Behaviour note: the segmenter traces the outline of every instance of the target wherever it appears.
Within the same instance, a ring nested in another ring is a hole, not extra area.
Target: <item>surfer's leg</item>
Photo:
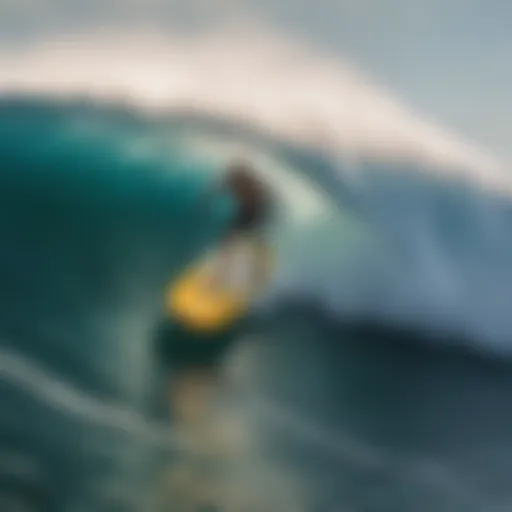
[[[211,410],[213,401],[219,378],[216,369],[209,367],[195,367],[182,370],[172,379],[172,384],[170,392],[172,408],[172,416],[174,420],[174,425],[179,428],[183,426],[187,429],[200,429],[206,420]]]
[[[172,501],[177,498],[185,509],[196,510],[200,507],[219,501],[215,494],[219,491],[216,482],[216,471],[212,472],[211,467],[215,460],[219,448],[212,425],[213,421],[215,397],[219,388],[219,375],[214,367],[197,366],[181,369],[171,377],[169,394],[170,398],[170,410],[175,432],[185,441],[186,447],[170,470],[168,483]]]
[[[219,421],[219,410],[217,406],[222,400],[222,395],[225,384],[222,371],[222,361],[238,338],[238,330],[234,329],[216,336],[199,336],[191,334],[178,326],[167,323],[162,341],[165,345],[163,349],[168,366],[168,401],[169,413],[174,431],[185,444],[179,456],[172,464],[167,480],[170,504],[179,498],[181,503],[197,511],[197,507],[220,503],[222,499],[221,470],[230,451],[229,443],[225,441],[226,433]]]

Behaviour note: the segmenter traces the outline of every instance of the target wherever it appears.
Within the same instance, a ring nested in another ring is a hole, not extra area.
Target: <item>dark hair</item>
[[[259,226],[267,220],[272,202],[270,196],[270,192],[268,187],[255,172],[253,167],[249,163],[242,161],[236,161],[229,165],[225,177],[225,183],[238,199],[240,203],[240,207],[239,214],[235,222],[235,228],[240,229],[250,229]]]

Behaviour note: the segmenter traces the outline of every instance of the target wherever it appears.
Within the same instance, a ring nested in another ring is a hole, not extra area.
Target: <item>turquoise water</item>
[[[248,423],[253,449],[240,459],[231,483],[255,501],[256,510],[393,511],[506,511],[512,501],[509,472],[511,420],[508,407],[512,384],[506,355],[512,326],[508,309],[508,284],[511,271],[510,204],[479,191],[434,180],[427,174],[401,173],[392,162],[361,162],[358,181],[346,178],[329,159],[218,121],[187,118],[149,119],[133,111],[14,99],[0,104],[0,340],[0,482],[4,501],[22,496],[33,501],[33,510],[151,510],[163,461],[172,465],[179,442],[159,403],[164,373],[173,370],[173,351],[166,368],[154,343],[163,319],[162,300],[163,287],[204,250],[214,245],[228,225],[235,204],[219,194],[204,200],[223,161],[191,142],[221,134],[223,139],[242,138],[247,145],[287,165],[288,172],[277,166],[271,172],[295,177],[306,191],[297,212],[314,212],[298,218],[282,183],[283,205],[273,236],[277,258],[277,277],[266,298],[243,325],[220,341],[231,347],[225,361],[241,361],[246,349],[250,360],[235,379],[235,409]]]
[[[40,470],[59,486],[59,507],[66,511],[86,500],[92,510],[103,510],[107,505],[87,487],[97,487],[102,478],[119,479],[123,487],[136,493],[154,463],[155,448],[149,407],[153,375],[157,368],[150,339],[161,314],[163,288],[181,268],[221,235],[228,224],[233,206],[231,199],[218,194],[206,203],[202,198],[212,184],[207,170],[156,156],[138,160],[129,156],[129,148],[135,138],[151,134],[151,128],[135,119],[79,110],[19,104],[2,106],[0,156],[2,171],[0,180],[2,305],[0,324],[2,344],[2,431],[7,440],[13,438],[43,465]]]

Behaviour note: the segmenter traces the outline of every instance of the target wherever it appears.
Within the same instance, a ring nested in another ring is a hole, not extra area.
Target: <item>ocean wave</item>
[[[135,161],[150,172],[163,168],[217,173],[232,156],[246,155],[278,191],[282,210],[272,235],[278,261],[276,281],[258,308],[252,334],[258,339],[239,372],[248,384],[236,383],[240,403],[232,418],[220,407],[231,442],[243,431],[241,453],[235,454],[229,479],[236,500],[264,497],[263,511],[291,502],[281,510],[312,510],[327,500],[327,510],[365,506],[371,509],[410,510],[420,502],[425,510],[479,510],[502,499],[493,494],[495,481],[511,473],[501,459],[509,445],[508,385],[505,374],[461,357],[447,362],[416,349],[420,338],[446,346],[462,343],[475,349],[507,354],[512,325],[508,307],[512,208],[507,195],[509,176],[485,154],[429,125],[352,70],[280,38],[218,34],[199,40],[109,33],[57,41],[0,56],[0,126],[15,139],[10,123],[20,112],[33,123],[30,137],[16,141],[20,154],[33,156],[50,140],[67,155],[68,172],[88,154],[76,141],[99,141],[118,156],[103,167],[108,173]],[[50,212],[50,218],[64,223],[65,239],[49,231],[20,231],[28,203],[5,193],[15,214],[1,225],[15,245],[3,244],[0,386],[12,400],[2,410],[2,429],[14,433],[39,452],[51,436],[55,453],[46,454],[46,462],[58,457],[65,467],[56,471],[64,480],[73,464],[83,465],[84,473],[70,476],[73,484],[103,465],[106,453],[114,459],[95,493],[124,494],[147,459],[143,449],[128,449],[117,437],[119,431],[165,450],[183,449],[181,438],[148,417],[146,378],[158,366],[148,348],[160,303],[158,275],[179,264],[175,241],[193,241],[177,224],[148,229],[150,214],[135,232],[125,225],[126,217],[107,218],[110,197],[101,196],[102,207],[72,219]],[[99,452],[97,460],[76,446],[76,432],[83,432],[89,449]],[[23,414],[28,403],[28,411],[43,411],[37,430]],[[129,199],[144,194],[142,187],[125,187]],[[393,343],[401,327],[407,327],[398,351]],[[151,203],[141,200],[131,222]],[[100,238],[104,224],[116,239]],[[265,356],[257,353],[265,343],[272,348]],[[364,325],[360,332],[346,329],[348,324]],[[74,221],[81,223],[80,235],[74,235]],[[508,510],[508,485],[502,505]]]
[[[285,225],[278,234],[284,238],[281,270],[272,297],[296,291],[317,298],[341,320],[364,316],[440,332],[453,332],[500,350],[506,348],[512,325],[506,306],[509,254],[512,246],[508,232],[510,209],[506,195],[509,177],[491,157],[426,122],[355,71],[294,42],[272,34],[217,32],[198,38],[182,38],[143,33],[114,33],[110,31],[58,39],[1,55],[0,87],[6,98],[12,93],[56,98],[89,98],[88,109],[108,109],[109,102],[120,102],[154,122],[177,126],[181,134],[179,150],[188,157],[204,158],[221,163],[234,154],[250,155],[269,176],[280,177],[275,185],[283,192],[283,201],[300,225]],[[134,155],[139,147],[133,140],[129,149]],[[312,242],[323,249],[307,251]],[[290,257],[290,246],[301,258]]]
[[[2,91],[41,93],[57,95],[89,95],[98,99],[119,99],[155,111],[193,109],[255,126],[267,133],[284,137],[342,158],[363,156],[374,153],[379,157],[433,164],[442,172],[458,172],[484,182],[497,183],[502,189],[507,177],[489,156],[423,119],[389,94],[375,86],[351,65],[329,58],[298,42],[270,32],[244,28],[240,31],[225,29],[187,38],[150,31],[100,31],[40,41],[17,50],[4,51],[0,57],[2,64],[0,87]]]

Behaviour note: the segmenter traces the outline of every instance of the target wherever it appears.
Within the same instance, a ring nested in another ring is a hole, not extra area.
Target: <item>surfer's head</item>
[[[238,216],[236,216],[234,229],[239,230],[247,230],[256,228],[261,226],[268,217],[271,204],[270,192],[267,187],[257,175],[255,170],[249,163],[242,161],[237,161],[230,164],[227,169],[224,180],[225,186],[233,193],[239,204]]]

